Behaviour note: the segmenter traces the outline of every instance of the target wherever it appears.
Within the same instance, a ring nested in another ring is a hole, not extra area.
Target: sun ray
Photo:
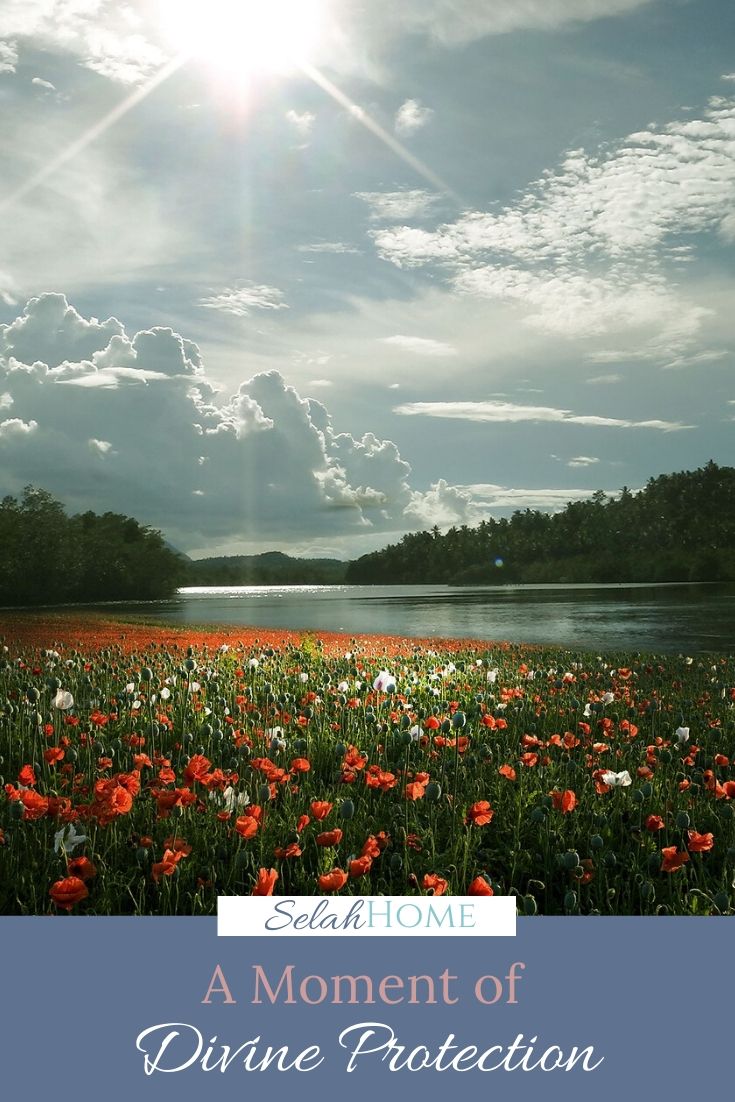
[[[185,64],[188,59],[186,55],[179,55],[168,62],[148,81],[136,90],[62,151],[9,195],[0,200],[0,213],[20,201],[44,182],[106,132],[146,98]]]
[[[314,66],[308,63],[301,63],[301,71],[321,88],[340,105],[349,111],[364,127],[381,141],[395,154],[435,188],[451,198],[462,207],[465,205],[455,190],[426,164],[413,154],[361,107],[353,102],[343,91]]]

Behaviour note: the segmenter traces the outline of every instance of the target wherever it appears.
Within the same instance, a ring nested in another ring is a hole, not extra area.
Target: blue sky
[[[72,509],[121,510],[161,529],[179,547],[196,555],[281,548],[296,554],[357,555],[420,527],[469,523],[518,508],[554,508],[599,489],[637,488],[658,473],[734,460],[735,10],[727,0],[376,0],[270,0],[179,0],[173,18],[164,0],[2,0],[0,7],[0,492],[16,493],[28,482],[48,488]]]

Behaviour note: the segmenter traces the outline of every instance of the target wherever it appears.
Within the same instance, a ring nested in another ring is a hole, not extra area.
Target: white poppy
[[[54,851],[58,853],[62,848],[66,854],[71,854],[75,848],[88,840],[86,835],[81,834],[77,834],[74,823],[70,823],[67,827],[63,828],[54,834]]]
[[[160,690],[160,697],[162,700],[166,700],[170,699],[171,695],[170,688],[165,687]]]
[[[65,690],[59,689],[54,698],[52,703],[55,708],[61,710],[68,710],[73,707],[74,699],[71,693]]]
[[[248,665],[251,670],[257,670],[260,664],[258,658],[253,657],[249,661]]]
[[[379,692],[390,693],[396,691],[396,681],[394,676],[384,669],[378,674],[373,683],[373,688]]]
[[[309,679],[309,675],[305,672],[301,672],[299,675],[299,679],[301,683],[307,683]]]
[[[497,680],[499,672],[498,668],[494,668],[487,671],[486,679],[487,683],[494,684]]]
[[[632,784],[632,779],[628,771],[626,770],[616,773],[611,771],[603,774],[601,778],[603,783],[611,787],[626,787]]]
[[[690,733],[690,728],[682,726],[675,731],[675,736],[679,745],[683,745],[689,741]]]
[[[415,725],[410,728],[409,733],[412,741],[418,741],[423,734],[424,733],[422,729],[419,725]]]
[[[606,692],[602,698],[602,702],[606,705],[614,702],[615,698],[614,693],[610,692]]]

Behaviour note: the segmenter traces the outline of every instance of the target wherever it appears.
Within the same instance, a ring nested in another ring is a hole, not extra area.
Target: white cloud
[[[434,114],[433,109],[423,106],[418,99],[407,99],[400,107],[396,113],[394,123],[394,129],[398,135],[409,137],[426,126],[431,120]]]
[[[531,509],[539,509],[545,511],[553,511],[561,509],[571,501],[589,500],[594,492],[590,489],[548,488],[532,489],[503,487],[499,485],[478,483],[460,487],[476,501],[478,506],[487,510],[498,509],[510,510]]]
[[[285,118],[296,131],[301,138],[305,139],[310,135],[314,124],[316,120],[316,115],[308,111],[299,112],[293,109],[291,109],[286,112]]]
[[[373,26],[385,36],[387,32],[413,34],[421,32],[446,45],[457,45],[489,35],[497,35],[525,29],[552,30],[574,22],[587,22],[628,12],[644,5],[651,0],[482,0],[419,0],[372,0],[365,9]]]
[[[569,460],[567,464],[570,468],[582,468],[594,465],[600,462],[599,458],[587,456],[576,456]]]
[[[354,196],[367,203],[370,209],[370,218],[375,221],[399,222],[405,220],[425,217],[431,214],[437,201],[437,196],[422,189],[407,189],[393,192],[357,192]]]
[[[0,74],[7,73],[15,73],[18,60],[18,52],[16,43],[8,41],[0,41]]]
[[[354,246],[341,242],[315,242],[317,243],[303,244],[298,246],[298,251],[301,252],[323,254],[359,254],[361,250]]]
[[[54,92],[56,91],[56,86],[51,82],[39,77],[33,77],[31,83],[35,86],[47,91]]]
[[[394,346],[413,354],[425,357],[452,357],[458,354],[455,347],[445,342],[432,339],[413,336],[396,335],[379,339],[382,343]]]
[[[468,489],[449,485],[441,478],[437,483],[432,485],[429,491],[423,493],[417,492],[412,493],[411,500],[405,511],[406,517],[418,524],[420,528],[430,528],[435,526],[446,528],[458,524],[472,524],[480,519],[480,515]]]
[[[13,437],[25,437],[35,432],[38,428],[38,424],[34,419],[26,422],[18,418],[12,418],[0,422],[0,440],[7,440]]]
[[[401,415],[465,420],[480,423],[496,423],[549,422],[604,427],[631,428],[649,428],[667,432],[678,431],[694,427],[677,422],[670,422],[656,419],[637,421],[594,415],[577,415],[568,410],[539,406],[528,406],[500,401],[449,401],[445,402],[419,402],[407,403],[394,408],[394,413]]]
[[[165,52],[140,30],[140,20],[130,5],[120,5],[114,0],[4,0],[0,12],[0,38],[16,38],[22,43],[27,41],[35,48],[74,56],[81,65],[119,83],[138,84],[152,76],[167,60]],[[154,29],[152,25],[147,29],[152,35]]]
[[[615,385],[623,380],[623,376],[619,374],[609,373],[591,377],[584,381],[589,385]]]
[[[380,541],[380,533],[402,532],[420,523],[473,515],[470,497],[441,481],[424,494],[410,484],[411,471],[395,444],[366,431],[361,437],[335,430],[329,411],[320,401],[302,398],[276,371],[255,375],[222,399],[207,378],[197,346],[168,328],[158,327],[129,335],[116,319],[101,322],[83,318],[61,295],[43,295],[31,301],[16,321],[0,327],[0,390],[2,409],[12,408],[14,417],[0,421],[0,492],[16,493],[29,482],[48,488],[72,509],[116,510],[163,529],[173,542],[185,549],[259,542],[260,546],[318,539]]]
[[[412,226],[376,228],[372,235],[380,255],[400,267],[442,264],[451,285],[461,293],[524,305],[527,322],[544,331],[575,338],[619,333],[639,358],[668,362],[684,354],[711,313],[708,307],[687,301],[666,276],[666,265],[690,256],[691,244],[683,255],[678,236],[720,229],[728,234],[735,195],[735,100],[715,96],[700,119],[690,119],[632,134],[624,141],[595,155],[579,150],[569,152],[559,168],[531,185],[517,202],[497,212],[469,212],[431,232]]]
[[[200,306],[221,311],[239,317],[249,316],[253,309],[276,310],[287,309],[288,305],[283,301],[284,297],[283,292],[277,288],[270,286],[251,283],[245,283],[233,288],[226,288],[220,292],[199,301]]]

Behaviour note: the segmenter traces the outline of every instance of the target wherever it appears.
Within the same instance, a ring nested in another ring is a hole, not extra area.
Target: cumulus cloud
[[[372,221],[398,222],[409,219],[423,218],[432,213],[437,200],[437,196],[423,189],[407,189],[393,192],[359,192],[354,195],[369,205],[370,217]],[[378,247],[382,249],[380,236],[377,238]]]
[[[450,523],[473,514],[468,495],[442,482],[424,492],[411,485],[411,470],[394,443],[368,432],[361,436],[335,430],[328,408],[314,399],[304,398],[276,371],[254,375],[228,395],[219,394],[208,378],[197,346],[167,326],[128,334],[119,321],[86,319],[60,294],[47,294],[31,300],[16,320],[0,327],[0,409],[13,414],[0,420],[0,492],[16,493],[28,482],[43,486],[73,509],[117,510],[161,528],[182,550],[257,542],[285,545],[312,539],[362,539],[366,533],[399,532],[424,523]]]
[[[213,295],[200,300],[199,305],[206,308],[213,309],[239,317],[247,317],[253,309],[276,310],[287,309],[288,305],[284,301],[284,295],[282,291],[272,286],[249,283],[245,283],[233,288],[227,288]]]
[[[18,53],[17,46],[14,42],[4,41],[0,41],[0,74],[7,73],[15,73],[18,60]]]
[[[423,105],[416,99],[407,99],[400,107],[396,113],[394,123],[394,128],[397,134],[405,137],[409,137],[426,126],[435,114],[433,110]]]
[[[458,355],[457,349],[448,343],[428,338],[413,336],[395,335],[379,339],[382,343],[394,346],[416,355],[427,357],[450,357]]]
[[[114,0],[4,0],[0,10],[0,38],[27,41],[35,48],[73,55],[81,65],[119,83],[136,84],[143,82],[159,69],[168,60],[163,50],[152,41],[152,26],[144,32],[139,14],[129,5],[120,5]]]
[[[421,416],[448,419],[456,419],[480,423],[495,423],[550,422],[600,427],[656,429],[665,432],[679,431],[695,427],[684,423],[653,419],[639,421],[595,415],[580,415],[568,410],[551,407],[521,405],[505,401],[476,401],[414,402],[396,406],[393,413],[406,416]]]
[[[579,149],[568,153],[559,168],[530,186],[518,201],[497,212],[471,211],[433,231],[406,225],[374,229],[372,236],[380,255],[400,267],[441,266],[455,290],[485,299],[519,303],[527,308],[527,322],[545,331],[576,339],[616,332],[628,337],[631,349],[644,359],[670,361],[682,356],[710,314],[709,308],[684,300],[666,273],[672,264],[691,258],[692,245],[680,246],[678,238],[711,230],[727,233],[735,196],[735,100],[716,95],[700,117],[634,133],[614,148],[591,154]]]
[[[308,111],[299,112],[293,109],[289,109],[286,113],[285,117],[288,122],[294,129],[300,137],[304,139],[309,136],[316,120],[316,115]]]

